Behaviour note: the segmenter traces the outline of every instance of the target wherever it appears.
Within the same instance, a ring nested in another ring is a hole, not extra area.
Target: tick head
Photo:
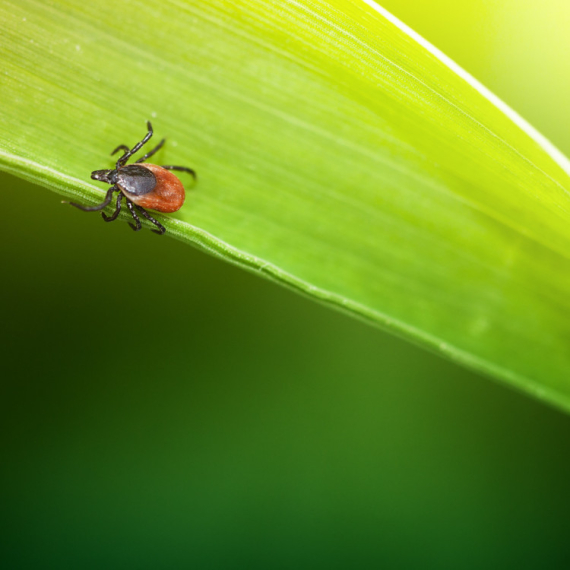
[[[117,170],[96,170],[91,173],[91,178],[96,180],[110,184],[115,184],[117,180]]]

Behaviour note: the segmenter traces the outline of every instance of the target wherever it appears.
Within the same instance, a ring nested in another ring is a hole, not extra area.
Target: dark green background
[[[1,366],[0,564],[7,568],[441,568],[567,568],[569,561],[570,418],[565,415],[354,320],[202,254],[185,245],[144,231],[136,235],[122,223],[105,225],[97,214],[86,214],[60,204],[56,195],[2,174],[0,184],[3,200],[0,249],[2,313]],[[563,136],[564,119],[556,114],[558,90],[535,76],[523,24],[535,25],[536,2],[506,0],[499,10],[482,0],[472,0],[461,7],[442,0],[414,5],[395,1],[383,3],[506,98],[565,150],[570,149],[570,138]],[[554,28],[563,20],[551,0],[542,3]],[[520,49],[520,68],[506,65],[513,41]],[[507,26],[509,5],[517,17]],[[544,106],[552,88],[554,104]],[[550,45],[558,46],[549,26]]]

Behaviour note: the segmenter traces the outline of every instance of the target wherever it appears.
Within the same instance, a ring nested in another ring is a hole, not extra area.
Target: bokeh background
[[[122,223],[104,225],[99,217],[63,207],[57,195],[6,175],[0,176],[3,205],[0,246],[2,317],[0,345],[0,568],[268,569],[311,568],[567,568],[570,561],[568,514],[570,510],[570,417],[373,328],[171,240],[145,231],[135,235]],[[570,155],[569,3],[565,0],[385,0],[382,4],[475,75]]]

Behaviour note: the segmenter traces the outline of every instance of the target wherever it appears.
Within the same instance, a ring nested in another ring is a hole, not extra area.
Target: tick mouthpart
[[[91,173],[91,177],[92,179],[108,183],[112,183],[110,179],[110,174],[114,171],[108,170],[96,170]]]

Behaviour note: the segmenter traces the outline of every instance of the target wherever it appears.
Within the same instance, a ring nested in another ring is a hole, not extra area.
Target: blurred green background
[[[1,364],[0,566],[7,568],[439,568],[566,568],[570,561],[568,513],[570,509],[570,417],[399,340],[171,240],[144,231],[136,235],[123,223],[105,225],[97,214],[85,214],[62,205],[56,195],[3,174],[0,181],[4,203],[0,245],[2,312]],[[570,4],[563,0],[417,0],[413,2],[387,0],[382,4],[471,72],[569,154],[570,140],[567,106],[570,83],[568,67]]]

